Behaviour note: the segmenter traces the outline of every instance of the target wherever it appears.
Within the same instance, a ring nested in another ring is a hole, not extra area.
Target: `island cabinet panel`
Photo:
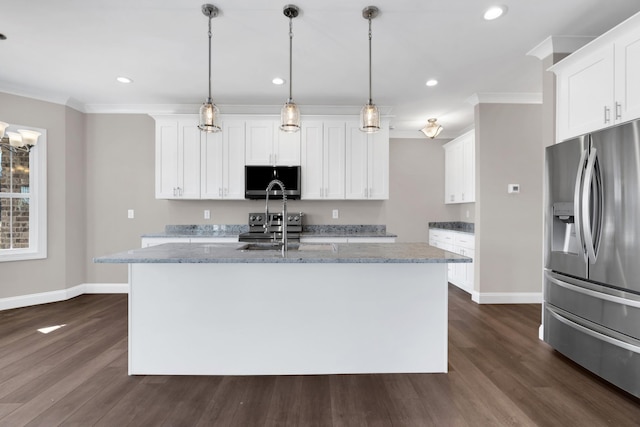
[[[246,125],[246,165],[270,165],[293,166],[300,165],[300,132],[287,133],[280,130],[278,121],[275,119],[264,119],[260,120],[247,120]]]
[[[241,120],[223,120],[222,125],[222,132],[216,133],[203,133],[202,138],[201,199],[244,199],[244,188],[245,122]]]
[[[197,126],[197,120],[185,119],[169,119],[156,119],[156,198],[165,199],[200,199],[200,131]]]
[[[389,198],[389,134],[388,121],[384,120],[380,131],[372,134],[363,133],[359,129],[357,123],[348,123],[347,128],[346,155],[346,199],[357,199],[384,200]]]
[[[345,157],[346,121],[304,121],[302,125],[302,148],[301,152],[302,190],[302,198],[309,200],[329,199],[336,200],[345,199]]]
[[[640,15],[635,15],[550,68],[557,74],[557,139],[560,141],[635,119],[640,118],[640,83],[637,76],[640,75]]]
[[[447,373],[447,302],[446,263],[335,263],[330,265],[319,263],[170,263],[166,264],[136,263],[129,265],[130,283],[129,306],[129,375],[294,375],[380,373]]]

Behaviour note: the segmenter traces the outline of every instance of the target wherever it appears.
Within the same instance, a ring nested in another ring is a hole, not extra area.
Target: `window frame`
[[[6,130],[13,131],[20,129],[33,130],[41,133],[37,143],[31,150],[29,156],[29,248],[0,249],[0,262],[42,259],[47,258],[47,142],[47,133],[45,129],[22,125],[12,125]],[[20,198],[14,193],[8,193],[12,196],[1,198]]]

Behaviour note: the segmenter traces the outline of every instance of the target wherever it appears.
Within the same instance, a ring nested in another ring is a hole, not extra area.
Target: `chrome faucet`
[[[287,224],[288,220],[287,207],[287,200],[285,191],[285,187],[282,181],[275,179],[268,184],[266,191],[265,219],[264,225],[265,233],[269,232],[268,228],[269,220],[269,193],[272,189],[274,185],[278,185],[281,189],[283,198],[282,217],[282,252],[283,256],[287,253],[288,249],[287,234]]]

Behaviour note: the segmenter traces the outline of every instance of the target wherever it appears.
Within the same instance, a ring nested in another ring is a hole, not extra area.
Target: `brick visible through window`
[[[29,153],[23,152],[13,152],[3,146],[0,153],[0,249],[10,249],[29,248],[29,225],[30,203],[30,160]]]

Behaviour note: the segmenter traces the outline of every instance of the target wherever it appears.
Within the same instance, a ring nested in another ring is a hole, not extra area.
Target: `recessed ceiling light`
[[[507,7],[502,5],[503,6],[493,6],[486,10],[484,14],[484,19],[487,20],[494,20],[500,17],[506,13],[507,9]]]
[[[281,85],[285,83],[285,80],[281,78],[277,77],[272,80],[273,85],[274,84],[277,85]]]
[[[121,76],[119,77],[117,77],[116,80],[121,83],[131,83],[133,80],[127,77]]]
[[[430,79],[426,82],[426,86],[433,87],[431,86],[436,86],[438,83],[439,82],[435,79]]]

